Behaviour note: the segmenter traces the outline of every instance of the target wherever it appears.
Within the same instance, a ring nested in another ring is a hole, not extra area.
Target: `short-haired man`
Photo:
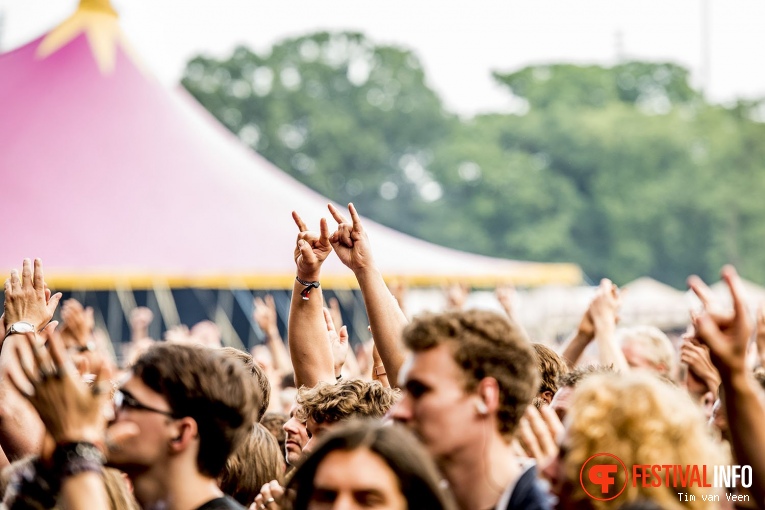
[[[136,434],[109,451],[108,463],[126,472],[133,482],[135,496],[143,508],[164,508],[172,510],[234,510],[243,508],[230,498],[224,497],[218,486],[217,479],[235,445],[251,431],[259,405],[257,385],[239,361],[223,355],[220,351],[196,345],[158,343],[153,346],[136,361],[131,370],[131,376],[122,386],[116,396],[116,418],[109,431],[132,429]]]
[[[540,386],[533,349],[521,328],[506,318],[493,312],[470,310],[423,316],[413,321],[404,331],[404,341],[412,352],[403,370],[405,391],[403,399],[392,411],[393,418],[407,425],[420,438],[439,465],[449,483],[459,505],[464,510],[546,509],[549,504],[537,481],[535,468],[524,469],[515,454],[511,443],[520,419]]]

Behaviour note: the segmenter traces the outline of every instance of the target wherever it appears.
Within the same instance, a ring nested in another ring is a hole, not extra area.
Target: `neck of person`
[[[461,510],[486,510],[494,508],[509,485],[515,483],[522,473],[520,464],[508,440],[502,437],[498,431],[492,430],[481,444],[474,444],[448,459],[442,460],[439,464],[450,485],[453,494]]]
[[[143,472],[133,478],[134,494],[141,507],[145,509],[160,508],[167,510],[195,510],[206,502],[223,496],[216,479],[202,474],[197,469],[195,458],[193,462],[175,462]]]

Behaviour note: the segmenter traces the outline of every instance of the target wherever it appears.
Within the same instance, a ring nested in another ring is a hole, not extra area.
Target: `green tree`
[[[679,287],[690,272],[712,280],[723,263],[736,263],[746,277],[765,283],[765,270],[756,256],[765,248],[765,178],[765,125],[761,124],[762,102],[745,100],[729,106],[713,105],[689,85],[687,69],[668,63],[626,62],[612,67],[561,65],[530,66],[516,72],[493,75],[527,109],[516,114],[489,114],[463,120],[445,111],[436,93],[430,89],[419,61],[410,50],[374,44],[359,33],[319,33],[287,40],[260,54],[240,47],[225,61],[198,57],[189,62],[182,84],[240,139],[301,181],[338,202],[356,201],[365,215],[400,230],[454,248],[506,258],[578,262],[593,281],[605,276],[623,284],[645,274]]]
[[[424,197],[432,200],[439,194],[424,166],[432,145],[447,136],[456,119],[443,110],[440,98],[427,86],[420,62],[410,51],[394,47],[375,45],[358,33],[319,33],[285,41],[273,47],[269,53],[258,54],[239,47],[227,61],[198,57],[189,62],[182,83],[198,100],[242,140],[278,166],[321,193],[341,203],[353,200],[364,204],[364,213],[384,223],[397,225],[417,214],[410,205]]]

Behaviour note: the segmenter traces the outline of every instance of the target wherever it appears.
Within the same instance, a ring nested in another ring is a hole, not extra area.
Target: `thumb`
[[[47,304],[47,308],[50,313],[52,314],[55,310],[57,307],[59,302],[62,297],[62,293],[58,292],[52,296],[51,297]]]

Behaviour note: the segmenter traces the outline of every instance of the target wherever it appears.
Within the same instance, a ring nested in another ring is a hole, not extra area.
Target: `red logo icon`
[[[617,456],[607,453],[599,453],[592,456],[584,463],[580,472],[580,484],[587,495],[593,499],[600,501],[609,501],[615,499],[623,492],[626,487],[628,482],[627,478],[628,474],[626,466]],[[617,486],[617,474],[620,468],[624,471],[624,482],[620,489]],[[600,490],[600,494],[592,494],[588,489],[588,484],[585,483],[585,475],[588,482]],[[614,463],[611,459],[615,459],[618,463]],[[607,463],[604,457],[610,459]]]

